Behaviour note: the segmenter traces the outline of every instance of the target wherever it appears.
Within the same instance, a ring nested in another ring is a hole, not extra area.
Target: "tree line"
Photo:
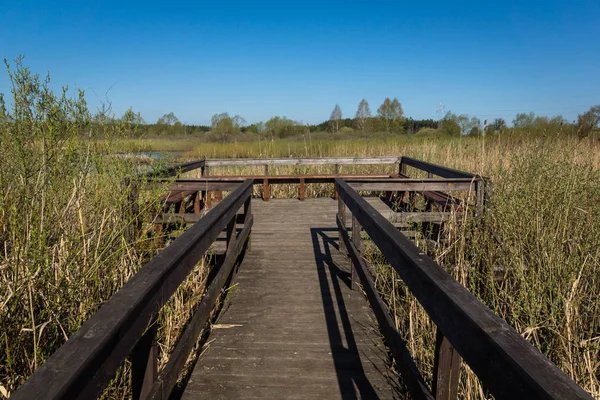
[[[447,112],[441,120],[407,118],[398,99],[386,97],[373,116],[368,102],[363,98],[359,103],[353,117],[345,117],[340,106],[336,104],[331,113],[329,119],[318,124],[305,124],[285,117],[275,116],[268,120],[250,124],[240,115],[231,115],[226,112],[214,114],[210,126],[183,124],[172,112],[161,116],[154,124],[145,122],[139,113],[135,113],[130,107],[120,119],[132,136],[185,135],[206,135],[210,140],[223,142],[237,138],[241,134],[253,135],[273,139],[279,139],[317,132],[330,132],[334,134],[358,134],[367,135],[374,132],[385,132],[391,134],[406,134],[433,133],[451,136],[459,136],[463,135],[478,136],[493,134],[506,131],[521,133],[541,133],[555,131],[575,134],[581,138],[588,136],[596,130],[600,129],[600,105],[592,107],[587,111],[579,115],[577,120],[570,122],[561,116],[550,117],[540,116],[533,113],[518,113],[509,125],[504,118],[482,121],[475,116]]]

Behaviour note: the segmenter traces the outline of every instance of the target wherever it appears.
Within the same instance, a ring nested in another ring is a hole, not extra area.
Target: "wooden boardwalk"
[[[379,398],[397,398],[397,379],[390,371],[388,358],[372,311],[362,293],[350,290],[350,262],[338,252],[338,234],[335,222],[338,201],[326,198],[301,201],[293,199],[254,200],[252,204],[255,221],[251,236],[251,250],[247,252],[238,274],[227,306],[211,335],[207,348],[198,361],[183,396],[184,399],[207,398],[219,399],[256,398],[330,398],[334,399]],[[387,207],[378,198],[368,200],[383,212]]]

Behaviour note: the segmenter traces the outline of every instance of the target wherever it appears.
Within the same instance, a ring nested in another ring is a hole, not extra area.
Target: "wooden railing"
[[[340,249],[347,252],[352,262],[352,287],[357,288],[359,279],[376,316],[379,325],[405,385],[414,399],[456,399],[458,391],[461,357],[479,378],[484,387],[498,399],[591,399],[590,395],[581,388],[505,322],[495,314],[393,226],[388,220],[381,215],[346,182],[336,179],[336,190],[339,196],[339,208],[336,220],[340,236]],[[365,231],[427,313],[437,327],[436,347],[433,384],[431,389],[427,387],[375,286],[361,253],[362,242],[360,236],[361,228]],[[434,171],[436,175],[456,179],[474,179],[463,173],[423,163],[416,163],[411,159],[411,164]],[[350,211],[352,220],[352,239],[348,234],[346,224],[346,208]]]
[[[196,224],[148,263],[117,292],[62,346],[11,396],[15,399],[87,399],[97,397],[113,377],[126,358],[130,358],[132,365],[132,398],[137,399],[143,398],[164,399],[168,398],[199,335],[206,325],[210,314],[221,291],[248,242],[253,222],[251,207],[252,181],[245,181],[235,190],[202,218],[202,223]],[[181,335],[163,370],[157,375],[156,317],[161,309],[225,228],[227,233],[227,244],[225,257],[215,273],[197,309]],[[239,233],[236,228],[237,214],[242,207],[244,211],[243,226]]]
[[[475,202],[476,208],[476,213],[480,214],[484,207],[491,192],[491,184],[488,178],[478,175],[445,167],[416,159],[410,157],[402,156],[399,165],[399,173],[401,177],[408,177],[407,172],[407,167],[411,167],[422,171],[427,172],[428,178],[432,178],[436,176],[453,179],[466,179],[473,181],[473,188],[476,198]]]
[[[168,167],[154,169],[149,172],[142,174],[147,177],[166,177],[164,176],[172,177],[201,168],[204,172],[205,164],[205,159],[196,160]]]

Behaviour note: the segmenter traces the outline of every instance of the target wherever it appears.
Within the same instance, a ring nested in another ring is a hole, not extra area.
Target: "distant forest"
[[[164,136],[168,135],[179,136],[201,136],[208,141],[225,142],[233,140],[249,140],[263,138],[281,139],[315,133],[331,133],[335,137],[357,134],[386,133],[392,135],[437,135],[458,136],[462,135],[479,136],[505,132],[541,134],[548,132],[560,132],[585,137],[600,130],[600,106],[595,106],[578,116],[578,120],[570,122],[561,116],[549,117],[536,115],[532,113],[518,113],[509,125],[503,118],[482,121],[475,116],[448,112],[439,120],[406,118],[399,100],[386,98],[373,116],[366,100],[362,99],[353,118],[344,118],[340,106],[336,104],[329,119],[318,124],[304,124],[285,117],[275,116],[265,122],[247,124],[243,117],[225,112],[213,115],[210,125],[190,125],[181,123],[174,113],[165,114],[154,123],[146,123],[140,114],[130,109],[118,120],[125,125],[124,131],[131,137]]]

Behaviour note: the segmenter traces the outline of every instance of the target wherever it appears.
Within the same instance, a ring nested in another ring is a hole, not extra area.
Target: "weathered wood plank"
[[[285,158],[253,159],[249,158],[245,159],[206,159],[206,166],[261,166],[265,165],[274,166],[313,165],[327,165],[342,164],[346,165],[351,164],[361,165],[380,164],[398,164],[401,157],[393,156],[391,157],[356,157],[352,158],[348,157],[309,158]]]
[[[183,190],[188,191],[198,191],[207,190],[212,191],[216,190],[227,191],[232,191],[238,188],[243,182],[243,180],[229,181],[216,181],[212,179],[207,179],[205,180],[190,181],[186,180],[179,180],[173,183],[168,185],[167,189],[171,191],[179,191]]]
[[[474,184],[471,180],[463,181],[440,179],[431,178],[433,179],[405,179],[401,180],[395,179],[372,181],[349,179],[347,181],[349,186],[356,190],[363,191],[414,191],[418,192],[431,191],[473,191]]]

